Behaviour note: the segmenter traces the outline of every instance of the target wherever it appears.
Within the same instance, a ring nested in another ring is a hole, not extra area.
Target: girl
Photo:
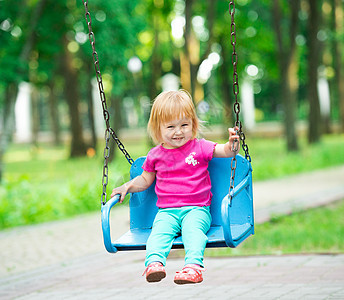
[[[239,140],[234,128],[229,128],[229,141],[225,144],[219,144],[203,139],[196,138],[200,126],[191,97],[185,90],[163,92],[154,100],[148,125],[148,131],[151,136],[158,146],[150,150],[143,165],[143,174],[117,188],[113,189],[111,197],[120,193],[120,202],[122,203],[126,194],[138,192],[145,190],[156,180],[155,190],[158,197],[157,204],[159,209],[154,221],[151,234],[147,242],[145,263],[146,269],[144,273],[148,282],[158,282],[166,276],[165,268],[166,259],[171,249],[174,238],[181,234],[185,250],[185,265],[183,269],[175,274],[174,282],[179,284],[203,282],[202,271],[204,271],[203,258],[205,248],[207,241],[207,233],[211,224],[210,206],[211,202],[211,184],[209,174],[207,170],[208,162],[214,157],[232,157],[237,153],[232,150],[234,141]]]

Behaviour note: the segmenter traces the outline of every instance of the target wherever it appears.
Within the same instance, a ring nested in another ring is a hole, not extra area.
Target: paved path
[[[0,232],[0,299],[102,299],[106,297],[120,299],[154,299],[158,298],[189,299],[195,296],[201,299],[221,298],[226,299],[344,299],[344,255],[311,255],[205,258],[207,270],[204,275],[204,282],[195,286],[178,286],[173,283],[173,274],[182,267],[183,261],[179,259],[168,259],[167,278],[160,283],[154,284],[147,284],[141,274],[143,270],[144,252],[140,251],[109,254],[104,250],[102,239],[99,213],[93,213],[66,220],[16,228]],[[344,198],[344,166],[329,169],[271,181],[259,182],[254,184],[255,216],[257,223],[266,221],[272,215],[289,213],[293,211],[326,204]],[[129,226],[127,207],[122,206],[113,210],[111,219],[113,235],[117,237],[126,231]]]
[[[91,299],[219,299],[344,299],[344,255],[333,256],[329,255],[280,256],[229,258],[206,258],[207,269],[204,282],[193,286],[178,286],[173,283],[173,273],[181,268],[181,260],[168,260],[167,269],[167,277],[160,283],[148,284],[142,276],[143,255],[137,252],[133,253],[121,253],[114,255],[98,253],[67,261],[62,264],[39,269],[0,280],[3,299]]]

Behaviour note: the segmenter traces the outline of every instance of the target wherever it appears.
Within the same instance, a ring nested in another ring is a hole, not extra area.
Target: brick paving
[[[141,275],[144,257],[143,252],[121,253],[114,255],[99,253],[72,260],[59,264],[4,278],[0,282],[1,290],[0,295],[1,299],[102,299],[106,298],[121,299],[156,299],[160,298],[181,299],[189,299],[195,296],[199,299],[344,299],[344,255],[307,255],[238,257],[222,258],[206,258],[207,270],[204,275],[204,283],[190,286],[178,286],[173,283],[173,275],[181,266],[182,262],[178,259],[169,259],[167,265],[167,277],[160,283],[148,284]]]
[[[141,275],[143,271],[144,251],[124,252],[109,255],[104,249],[102,239],[99,213],[94,213],[65,220],[0,231],[0,299],[101,299],[105,298],[128,299],[155,299],[159,298],[188,299],[195,296],[200,299],[344,299],[344,255],[294,255],[214,258],[206,257],[205,262],[207,270],[204,275],[204,282],[193,286],[178,286],[173,283],[173,273],[182,267],[183,260],[172,255],[167,264],[167,277],[160,283],[148,284]],[[263,222],[269,219],[271,215],[286,214],[292,211],[327,204],[333,201],[344,199],[344,166],[270,181],[260,182],[254,184],[255,216],[257,222]],[[120,206],[112,211],[111,222],[113,235],[117,237],[126,231],[129,226],[127,207]]]

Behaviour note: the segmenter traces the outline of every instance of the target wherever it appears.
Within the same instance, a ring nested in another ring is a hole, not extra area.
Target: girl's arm
[[[131,193],[140,192],[145,190],[153,183],[155,179],[156,173],[152,172],[143,171],[141,175],[136,177],[130,181],[117,188],[113,189],[111,196],[112,197],[119,193],[120,197],[120,201],[118,202],[122,203],[127,193]]]
[[[232,157],[238,153],[240,148],[239,137],[236,133],[236,128],[230,128],[228,129],[229,133],[229,140],[227,143],[223,144],[216,144],[214,152],[213,157]],[[233,150],[233,144],[236,139],[237,141],[237,150],[235,153]]]

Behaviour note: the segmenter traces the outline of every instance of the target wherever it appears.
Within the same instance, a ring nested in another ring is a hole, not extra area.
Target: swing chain
[[[234,183],[236,168],[237,164],[237,160],[235,156],[234,156],[232,160],[231,161],[231,175],[230,180],[229,195],[231,200],[232,198],[231,192],[234,190]]]
[[[245,158],[251,163],[251,156],[250,158],[248,147],[245,141],[245,135],[242,130],[242,124],[239,119],[240,109],[240,104],[238,100],[239,88],[238,75],[237,68],[238,58],[236,50],[236,30],[235,17],[234,19],[235,13],[235,1],[230,1],[229,6],[229,12],[231,17],[230,32],[231,32],[230,37],[230,42],[233,49],[232,54],[233,76],[233,92],[235,101],[234,106],[234,112],[236,117],[235,126],[238,128],[237,133],[242,143],[242,147],[245,153]],[[234,156],[231,162],[231,172],[229,192],[230,199],[232,199],[232,193],[234,189],[234,181],[237,163],[236,155]],[[237,142],[234,142],[233,151],[237,151]]]
[[[110,151],[109,143],[110,139],[110,133],[109,129],[106,129],[105,132],[105,140],[104,157],[104,161],[103,172],[102,181],[103,191],[101,197],[101,203],[104,205],[106,203],[106,199],[107,195],[106,190],[108,182],[108,163]]]
[[[242,147],[245,153],[245,158],[251,163],[251,158],[249,154],[249,150],[247,145],[245,141],[246,137],[242,130],[242,124],[239,119],[240,109],[240,104],[238,100],[239,88],[238,76],[237,67],[238,58],[236,50],[236,30],[235,17],[234,19],[235,13],[235,1],[230,1],[229,6],[229,11],[231,18],[231,22],[230,29],[231,33],[230,38],[231,36],[230,42],[232,46],[233,50],[232,54],[233,76],[233,92],[235,100],[234,107],[234,111],[236,118],[235,126],[238,127],[238,134],[240,139],[242,143]]]
[[[131,166],[134,162],[134,160],[133,160],[123,144],[117,136],[114,130],[110,127],[109,129],[112,137],[116,143],[119,149],[123,154]]]
[[[89,40],[90,44],[92,48],[92,55],[96,74],[96,78],[98,85],[102,107],[104,120],[106,125],[105,136],[104,160],[103,175],[102,180],[103,190],[101,198],[102,205],[106,203],[106,189],[108,182],[108,165],[110,152],[110,148],[109,141],[111,136],[117,145],[119,149],[124,155],[128,162],[132,165],[134,161],[129,154],[122,143],[117,136],[114,130],[110,126],[110,115],[108,111],[106,98],[101,74],[100,70],[98,54],[95,48],[95,36],[92,29],[92,22],[90,13],[88,9],[88,0],[82,0],[85,10],[85,17],[88,28],[89,34],[88,32]]]

